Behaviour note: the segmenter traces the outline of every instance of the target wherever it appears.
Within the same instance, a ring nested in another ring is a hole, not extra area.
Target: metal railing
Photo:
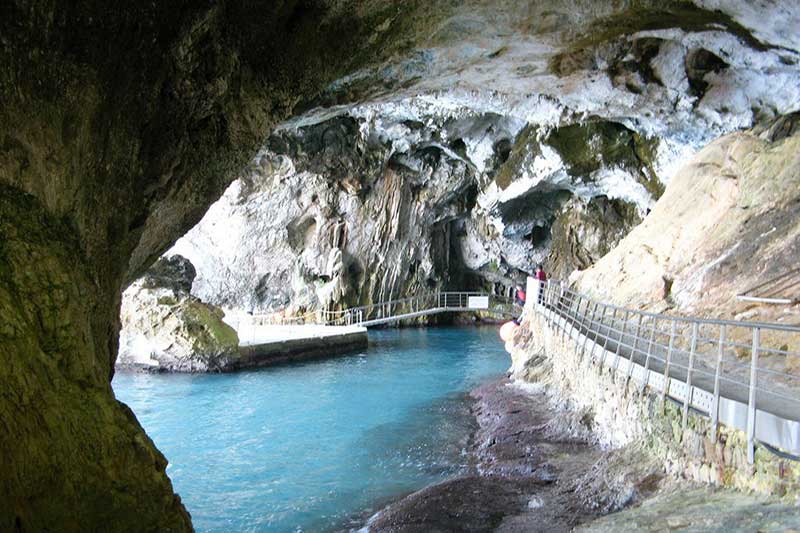
[[[250,315],[252,324],[257,326],[278,325],[294,325],[319,324],[319,311],[312,311],[299,316],[288,315],[283,312],[278,312],[267,314],[254,314]]]
[[[625,384],[636,378],[642,390],[649,386],[655,388],[662,404],[668,398],[678,401],[682,408],[682,421],[685,428],[690,409],[709,416],[715,436],[720,422],[745,430],[748,442],[748,462],[753,462],[756,441],[794,456],[800,455],[800,375],[786,370],[787,362],[800,359],[800,327],[792,325],[683,317],[645,312],[604,303],[577,292],[556,281],[542,283],[531,279],[528,284],[531,306],[565,337],[569,336],[575,343],[580,360],[586,358],[617,376],[622,373]]]
[[[521,307],[517,305],[508,297],[477,292],[459,291],[440,291],[420,294],[408,297],[351,308],[340,311],[323,311],[323,320],[326,325],[378,325],[402,320],[406,320],[437,313],[445,312],[470,311],[477,312],[481,311],[504,316],[511,316],[521,313]],[[486,298],[487,307],[470,304],[476,298]]]
[[[509,297],[478,292],[462,291],[438,291],[340,310],[316,310],[297,317],[287,317],[281,313],[252,315],[254,325],[299,325],[308,324],[346,326],[353,325],[378,325],[403,320],[407,320],[436,313],[465,311],[482,312],[508,317],[518,316],[523,309]],[[485,308],[474,304],[474,298],[487,298]]]

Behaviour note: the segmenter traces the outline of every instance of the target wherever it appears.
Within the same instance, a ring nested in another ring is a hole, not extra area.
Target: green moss
[[[656,200],[663,194],[664,189],[653,167],[659,141],[657,138],[647,138],[618,123],[609,121],[594,121],[554,129],[545,137],[544,142],[552,147],[558,152],[565,164],[570,175],[588,180],[591,174],[602,167],[619,167],[632,173]]]
[[[196,335],[196,347],[199,353],[217,353],[224,351],[234,353],[238,350],[239,340],[236,331],[224,322],[220,311],[208,305],[198,301],[190,301],[185,304],[182,310],[187,329]]]
[[[526,161],[541,153],[538,140],[538,127],[529,124],[519,133],[511,150],[508,159],[499,169],[494,179],[498,187],[502,190],[506,189],[516,178]]]
[[[603,167],[619,167],[631,173],[656,200],[663,194],[664,188],[655,172],[654,165],[659,139],[645,137],[616,122],[596,120],[552,129],[543,137],[541,141],[556,150],[563,161],[569,174],[588,182],[592,173]],[[540,140],[541,130],[535,126],[529,124],[516,138],[508,159],[499,169],[495,177],[495,182],[501,190],[509,186],[532,159],[541,154]]]
[[[101,294],[93,271],[77,241],[75,231],[59,217],[49,214],[36,198],[0,184],[0,313],[5,324],[13,327],[0,330],[0,349],[5,363],[0,373],[4,389],[13,393],[0,395],[0,462],[6,475],[0,476],[0,531],[79,531],[89,529],[116,531],[150,530],[190,531],[190,520],[165,473],[167,462],[146,435],[129,409],[115,400],[108,381],[112,372],[113,326],[103,319],[117,309]]]
[[[157,301],[158,305],[171,306],[177,304],[177,300],[173,297],[169,296],[161,296],[163,297],[159,297]]]
[[[634,132],[633,135],[633,145],[636,156],[640,162],[640,167],[642,174],[642,179],[640,181],[651,195],[656,200],[662,196],[665,190],[665,186],[660,180],[655,170],[655,162],[657,155],[657,150],[660,142],[658,138],[648,138]]]

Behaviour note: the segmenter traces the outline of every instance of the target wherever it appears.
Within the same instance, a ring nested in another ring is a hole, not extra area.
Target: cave
[[[742,152],[779,151],[796,140],[800,44],[793,23],[800,19],[796,5],[783,1],[750,10],[746,3],[678,2],[638,5],[509,2],[509,21],[490,3],[476,1],[473,11],[449,2],[339,1],[129,3],[124,6],[83,1],[12,0],[0,8],[0,332],[0,427],[0,531],[192,531],[192,519],[167,474],[167,462],[129,407],[117,399],[111,385],[119,353],[124,291],[141,283],[149,268],[168,252],[186,255],[198,275],[174,290],[191,298],[256,314],[290,310],[298,315],[324,307],[318,286],[333,282],[328,263],[340,253],[342,286],[325,295],[341,308],[445,290],[506,292],[543,259],[560,277],[606,265],[602,259],[649,218],[683,163],[725,135],[750,136]],[[733,274],[747,277],[744,258],[711,246],[716,253],[702,277],[688,258],[668,279],[653,265],[658,290],[632,289],[624,302],[715,314],[729,297],[710,289],[717,307],[705,310],[696,299],[700,280],[728,288]],[[779,243],[770,248],[742,245],[750,254],[779,249],[759,266],[762,277],[793,261],[794,244]],[[791,164],[769,161],[788,200],[796,193]],[[790,219],[773,222],[766,211],[753,208],[753,225],[795,231]],[[764,206],[767,186],[747,190],[746,206]],[[718,225],[720,244],[739,227]],[[192,312],[217,313],[197,304]]]

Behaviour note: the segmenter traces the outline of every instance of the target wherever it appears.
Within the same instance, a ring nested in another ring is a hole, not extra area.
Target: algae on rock
[[[116,367],[131,367],[150,370],[186,372],[222,371],[235,364],[239,358],[239,340],[236,331],[223,321],[224,313],[218,307],[205,303],[189,293],[195,274],[195,269],[187,259],[176,255],[159,259],[143,277],[132,284],[123,295],[121,316],[120,349]]]

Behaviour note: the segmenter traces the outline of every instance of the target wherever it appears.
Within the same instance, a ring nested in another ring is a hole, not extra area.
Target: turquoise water
[[[389,500],[454,474],[464,467],[462,452],[472,428],[466,393],[480,383],[501,375],[511,364],[494,328],[433,328],[370,332],[370,348],[362,354],[254,371],[219,375],[175,375],[117,374],[112,383],[118,398],[129,405],[169,462],[168,473],[200,532],[334,531],[356,527]]]

